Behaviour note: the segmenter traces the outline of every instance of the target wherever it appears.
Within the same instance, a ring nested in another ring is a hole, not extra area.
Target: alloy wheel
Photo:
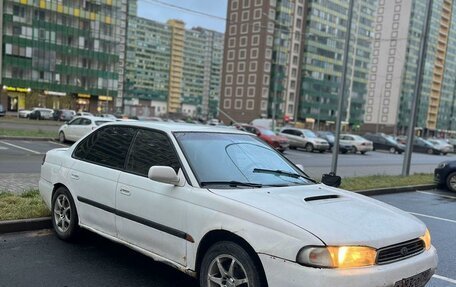
[[[60,232],[64,233],[69,229],[71,221],[71,207],[70,202],[66,195],[62,194],[59,194],[55,201],[54,208],[54,217],[55,225]]]
[[[230,255],[226,254],[221,254],[212,260],[209,266],[207,277],[208,286],[215,287],[217,286],[222,287],[234,287],[238,286],[245,287],[249,287],[249,281],[244,266],[234,257]]]

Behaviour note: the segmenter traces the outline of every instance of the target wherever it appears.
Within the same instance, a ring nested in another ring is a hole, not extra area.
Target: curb
[[[43,229],[47,229],[52,227],[51,217],[41,217],[43,218],[38,218],[26,219],[16,220],[0,221],[0,234],[17,232],[26,231],[31,231]]]
[[[8,136],[0,136],[0,140],[18,140],[35,141],[57,141],[57,139],[56,138],[42,137],[32,137]]]
[[[423,185],[407,186],[400,187],[384,188],[372,189],[355,191],[353,192],[368,196],[373,196],[377,195],[388,194],[406,192],[413,192],[421,190],[427,190],[436,188],[436,184],[427,184]]]

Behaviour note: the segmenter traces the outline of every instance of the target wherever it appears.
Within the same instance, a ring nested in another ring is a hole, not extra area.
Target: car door
[[[64,132],[66,139],[73,141],[75,141],[78,139],[77,134],[78,128],[80,128],[81,123],[82,119],[81,118],[78,118],[74,119],[68,123],[66,128],[65,128]]]
[[[81,123],[77,132],[77,139],[79,139],[83,137],[92,131],[92,120],[88,118],[82,117],[81,119]]]
[[[116,221],[119,238],[149,251],[181,264],[186,265],[186,241],[185,237],[187,204],[178,198],[185,191],[180,187],[153,181],[147,177],[149,168],[153,166],[171,166],[177,173],[180,168],[179,160],[172,144],[167,135],[161,132],[147,129],[140,129],[131,148],[125,171],[120,173],[116,194],[116,207],[118,214]]]
[[[117,232],[115,222],[115,197],[118,177],[125,164],[125,160],[136,129],[125,126],[108,126],[93,133],[78,144],[73,155],[76,160],[69,172],[70,182],[69,189],[76,194],[75,202],[78,201],[78,211],[80,223],[94,229],[113,236],[117,236]]]

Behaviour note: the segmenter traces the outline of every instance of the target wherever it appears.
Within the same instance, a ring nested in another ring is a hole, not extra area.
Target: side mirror
[[[152,166],[149,170],[148,174],[148,178],[155,181],[167,184],[176,185],[174,186],[179,185],[180,180],[174,169],[168,166]]]
[[[328,173],[330,174],[324,174],[323,173],[321,182],[326,185],[334,187],[339,187],[341,184],[341,177],[332,172]]]
[[[297,167],[302,171],[304,171],[304,168],[302,164],[296,164],[296,168]]]

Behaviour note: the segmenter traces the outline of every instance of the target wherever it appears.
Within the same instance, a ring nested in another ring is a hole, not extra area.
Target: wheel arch
[[[258,268],[259,274],[262,282],[262,286],[268,287],[267,281],[264,269],[260,259],[258,255],[250,244],[246,240],[239,236],[229,231],[225,230],[212,230],[205,234],[201,240],[198,246],[195,265],[195,269],[198,277],[200,272],[201,264],[204,256],[211,246],[216,243],[222,241],[230,241],[235,243],[239,245],[246,250],[253,260]]]

